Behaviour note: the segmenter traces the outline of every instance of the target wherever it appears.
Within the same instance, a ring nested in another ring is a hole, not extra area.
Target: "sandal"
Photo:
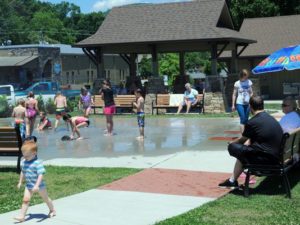
[[[21,223],[22,222],[26,221],[25,220],[25,217],[14,217],[14,220],[16,220]]]
[[[56,216],[56,212],[57,211],[53,210],[49,212],[48,217],[51,218],[55,216]]]

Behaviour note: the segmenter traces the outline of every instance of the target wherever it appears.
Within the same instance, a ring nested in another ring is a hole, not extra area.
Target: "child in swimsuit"
[[[34,96],[33,92],[29,92],[27,101],[25,102],[26,110],[25,114],[26,130],[26,136],[32,136],[32,134],[34,127],[36,116],[38,112],[38,103]]]
[[[25,117],[26,108],[25,107],[25,101],[23,99],[19,99],[18,104],[18,106],[14,107],[12,115],[15,119],[15,127],[19,129],[20,130],[20,134],[22,139],[25,139],[26,135]]]
[[[47,117],[45,112],[40,112],[40,118],[41,118],[39,123],[37,127],[38,130],[41,131],[45,129],[51,129],[52,127],[51,122]]]
[[[80,107],[81,105],[84,112],[84,116],[87,118],[88,118],[93,104],[94,104],[93,101],[91,94],[86,90],[88,89],[82,88],[81,87],[81,91],[79,105]]]
[[[63,120],[68,123],[70,124],[72,131],[71,139],[75,139],[75,134],[77,134],[77,140],[83,139],[80,134],[79,128],[82,127],[88,127],[90,125],[90,121],[85,117],[79,116],[75,116],[73,117],[69,114],[67,114],[63,116]]]

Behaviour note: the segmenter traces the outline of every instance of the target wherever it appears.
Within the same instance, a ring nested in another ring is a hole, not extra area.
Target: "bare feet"
[[[26,221],[25,220],[25,217],[17,216],[13,218],[15,219],[13,220],[16,220],[21,223],[22,222]]]
[[[56,216],[56,212],[57,211],[53,210],[49,212],[48,217],[51,218],[55,216]]]
[[[75,140],[83,140],[85,138],[81,137],[79,137]]]

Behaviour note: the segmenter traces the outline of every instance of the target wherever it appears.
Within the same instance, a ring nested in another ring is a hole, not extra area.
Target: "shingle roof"
[[[266,56],[279,49],[285,47],[292,45],[300,44],[300,30],[299,32],[300,24],[300,15],[293,15],[291,16],[287,16],[267,17],[261,18],[245,19],[240,30],[243,35],[248,37],[248,38],[257,40],[257,43],[248,46],[245,51],[241,55],[241,57],[258,56]]]
[[[15,66],[21,66],[26,64],[32,61],[33,60],[38,58],[38,56],[11,56],[9,57],[1,57],[0,63],[0,67]]]
[[[199,0],[191,2],[168,3],[162,4],[150,4],[132,5],[114,8],[110,12],[98,30],[95,34],[80,42],[75,45],[79,47],[88,46],[131,43],[158,42],[190,40],[199,40],[216,39],[231,38],[242,39],[246,42],[252,42],[241,35],[230,27],[227,20],[227,28],[221,27],[217,27],[218,22],[222,12],[229,16],[227,6],[224,0]]]

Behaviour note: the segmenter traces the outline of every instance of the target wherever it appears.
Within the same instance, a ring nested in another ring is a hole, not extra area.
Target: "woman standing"
[[[33,92],[29,92],[27,98],[26,102],[25,103],[26,110],[25,114],[26,130],[26,135],[27,137],[32,136],[32,133],[33,131],[36,118],[37,115],[39,110],[38,107],[38,102],[34,97],[34,96]]]
[[[245,69],[243,69],[239,74],[239,80],[235,82],[234,87],[234,89],[232,97],[232,111],[233,111],[237,110],[240,118],[240,129],[241,133],[243,133],[245,124],[248,121],[250,109],[249,104],[250,97],[253,95],[252,86],[252,81],[248,79],[249,77],[249,72]]]
[[[100,91],[100,93],[104,102],[105,107],[104,108],[104,113],[106,117],[107,133],[106,135],[108,136],[112,136],[113,134],[113,114],[115,114],[116,110],[115,104],[114,101],[113,91],[111,88],[110,82],[108,80],[104,80],[102,84],[102,88]]]

